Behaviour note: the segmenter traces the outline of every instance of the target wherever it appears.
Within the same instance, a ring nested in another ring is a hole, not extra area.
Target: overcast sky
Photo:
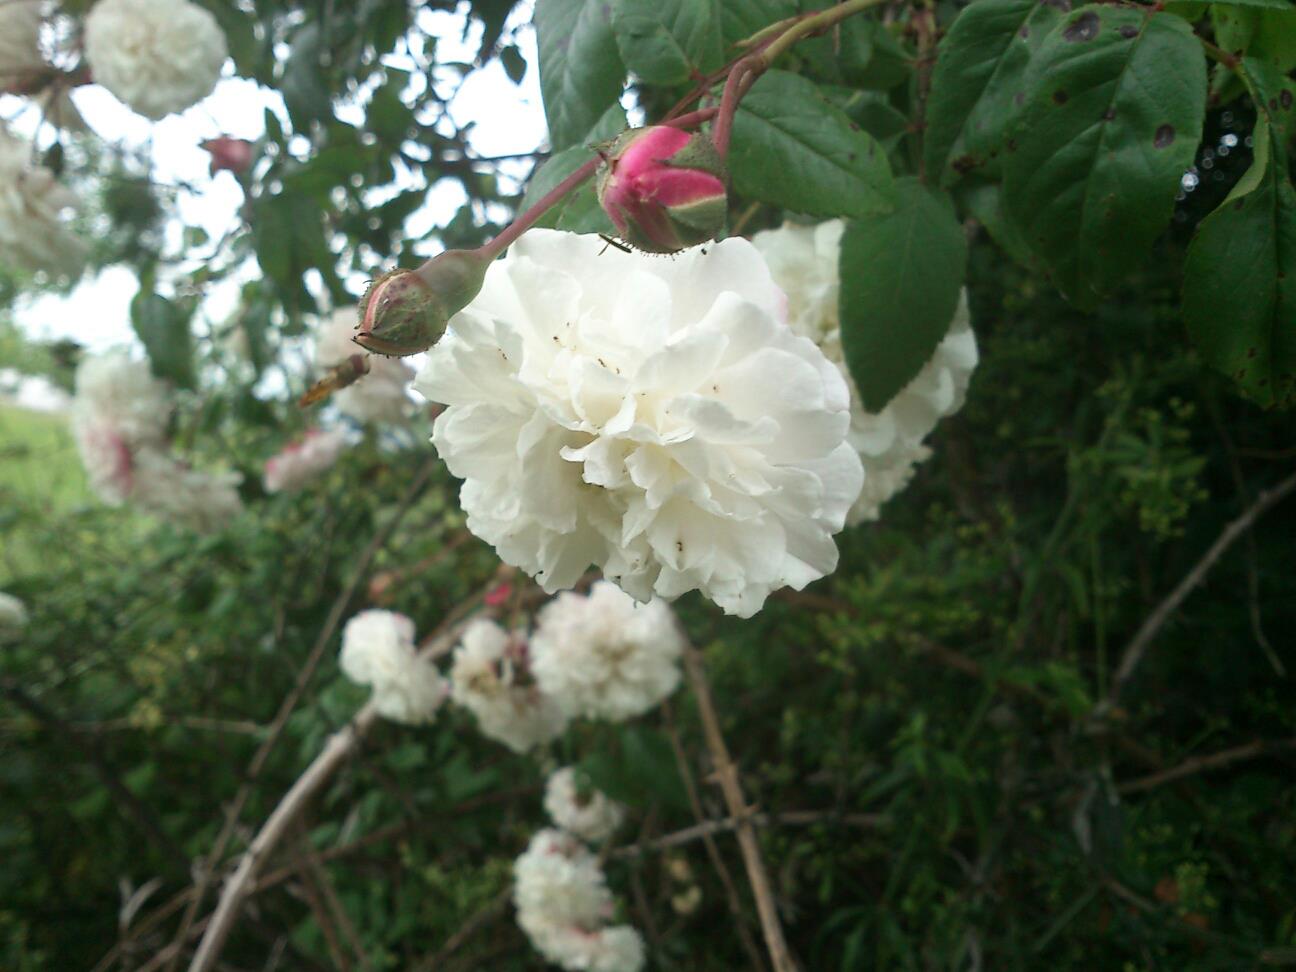
[[[93,85],[77,89],[72,97],[90,128],[107,140],[133,146],[152,144],[154,182],[165,185],[187,183],[200,191],[180,191],[176,198],[178,215],[186,224],[202,226],[214,240],[236,223],[243,196],[230,173],[208,176],[209,155],[199,147],[202,141],[223,134],[254,140],[264,135],[263,110],[270,106],[286,123],[286,114],[277,93],[231,75],[232,65],[227,65],[227,76],[207,100],[183,113],[152,123],[128,110],[105,90]],[[546,128],[539,91],[534,32],[523,26],[516,40],[529,65],[521,86],[511,83],[497,60],[470,75],[449,109],[456,124],[475,122],[470,143],[483,157],[532,152],[545,140]],[[95,351],[136,341],[129,325],[128,306],[139,286],[133,270],[119,265],[81,283],[69,297],[49,295],[19,302],[14,317],[35,339],[69,337]],[[419,25],[438,38],[438,62],[470,61],[476,51],[480,27],[464,38],[467,3],[456,13],[421,11]],[[410,219],[415,233],[447,223],[465,200],[460,186],[445,179],[429,193],[423,209]],[[206,314],[218,321],[235,309],[237,282],[208,295]],[[40,120],[30,110],[14,126],[29,136]],[[13,97],[0,97],[0,118],[12,118],[18,105]],[[530,19],[530,3],[517,10],[509,24],[523,25]],[[388,62],[397,67],[413,66],[394,58]]]

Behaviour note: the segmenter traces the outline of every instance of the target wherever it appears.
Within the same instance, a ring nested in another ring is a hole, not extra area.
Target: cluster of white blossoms
[[[0,632],[17,630],[25,626],[28,620],[28,614],[25,604],[18,598],[5,592],[0,592]]]
[[[0,263],[47,273],[54,277],[73,278],[81,274],[88,251],[87,245],[73,233],[64,218],[64,214],[77,208],[78,200],[71,190],[58,182],[50,169],[33,163],[34,147],[28,142],[12,134],[0,123]]]
[[[752,242],[766,259],[775,283],[787,294],[789,324],[793,331],[814,341],[840,370],[850,386],[852,406],[848,441],[859,453],[865,469],[864,488],[849,512],[848,523],[878,519],[881,505],[908,485],[917,464],[932,455],[924,441],[941,419],[961,409],[973,371],[979,358],[964,291],[947,333],[926,365],[879,413],[865,412],[846,368],[842,351],[838,305],[840,241],[844,230],[843,221],[835,220],[814,226],[789,225],[754,235]]]
[[[547,780],[543,803],[546,811],[557,826],[591,843],[600,843],[607,839],[620,825],[624,817],[624,809],[602,793],[582,785],[575,768],[565,767],[553,772]]]
[[[373,703],[378,714],[389,720],[412,725],[426,724],[431,721],[447,694],[446,684],[429,658],[419,656],[415,644],[415,626],[412,620],[404,615],[382,610],[367,610],[352,617],[344,628],[340,664],[343,673],[354,683],[371,686]]]
[[[358,308],[350,307],[336,310],[322,322],[316,338],[315,361],[318,368],[325,369],[341,364],[353,355],[366,355],[370,371],[353,384],[334,394],[332,400],[342,413],[362,422],[399,422],[405,418],[411,406],[407,388],[414,376],[413,368],[400,359],[370,354],[352,341],[358,326]]]
[[[596,856],[575,837],[556,828],[538,831],[514,866],[514,900],[518,922],[537,950],[548,960],[566,969],[584,972],[639,972],[645,961],[644,943],[637,931],[628,925],[607,926],[614,912],[613,900]]]
[[[213,14],[189,0],[97,0],[84,23],[84,47],[92,78],[133,110],[153,120],[184,110],[204,99],[214,89],[228,55],[227,40]]]
[[[567,724],[567,717],[553,699],[541,691],[533,676],[528,642],[523,632],[509,632],[491,620],[478,619],[467,626],[455,651],[451,671],[452,699],[473,714],[482,733],[521,754],[562,734]]]
[[[221,526],[242,509],[236,487],[242,478],[236,473],[211,474],[197,471],[171,455],[165,433],[172,407],[167,386],[152,376],[147,363],[133,360],[121,351],[86,359],[78,366],[72,416],[74,436],[92,489],[104,501],[114,506],[128,502],[142,510],[188,528],[205,531]]]
[[[267,493],[296,492],[320,476],[335,464],[346,446],[346,434],[339,430],[323,430],[313,428],[308,430],[302,439],[286,446],[265,462],[263,480]]]
[[[621,721],[643,714],[674,692],[680,681],[679,660],[685,644],[669,606],[659,599],[641,605],[610,582],[601,581],[594,584],[588,596],[565,592],[547,604],[537,615],[537,628],[531,643],[531,668],[542,691],[559,705],[568,716]]]
[[[747,617],[757,612],[770,592],[786,585],[798,589],[836,569],[834,538],[862,487],[861,463],[847,439],[850,394],[840,372],[814,344],[783,325],[784,298],[755,247],[740,238],[688,250],[669,260],[609,248],[601,238],[533,229],[490,266],[482,290],[431,351],[414,385],[428,399],[448,406],[435,424],[433,441],[451,472],[464,480],[460,496],[470,530],[494,546],[503,560],[530,573],[550,592],[570,587],[592,564],[641,602],[698,589],[729,613]]]
[[[0,91],[20,87],[33,74],[43,70],[45,63],[40,48],[40,37],[43,0],[5,0],[0,5]]]

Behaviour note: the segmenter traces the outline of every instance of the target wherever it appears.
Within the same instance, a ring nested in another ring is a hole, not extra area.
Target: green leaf
[[[1033,53],[1063,16],[1067,6],[1065,0],[978,0],[963,10],[940,45],[928,99],[924,139],[925,163],[929,178],[948,185],[969,169],[987,164],[1000,153],[1007,128],[1018,109],[1013,99],[1021,93],[1024,75]]]
[[[499,57],[506,74],[515,85],[520,85],[525,78],[527,63],[524,56],[516,45],[507,45],[500,52]]]
[[[159,377],[169,379],[179,387],[192,388],[195,384],[192,336],[189,327],[189,316],[173,302],[155,293],[144,282],[130,304],[131,326],[147,351],[153,373]]]
[[[720,0],[615,0],[613,8],[613,24],[620,53],[627,67],[642,80],[650,84],[673,85],[685,83],[695,76],[704,75],[721,65],[723,57]]]
[[[1211,0],[1217,6],[1228,6],[1269,9],[1283,11],[1290,11],[1292,6],[1291,0]]]
[[[1289,5],[1284,9],[1257,9],[1250,7],[1232,7],[1216,4],[1211,11],[1212,24],[1218,45],[1226,51],[1239,55],[1245,54],[1272,62],[1283,73],[1296,67],[1296,8]]]
[[[1272,62],[1264,59],[1249,56],[1243,58],[1240,74],[1260,113],[1277,136],[1277,144],[1280,148],[1289,145],[1296,132],[1296,83]]]
[[[1291,406],[1296,398],[1296,193],[1284,168],[1271,156],[1268,126],[1260,124],[1255,135],[1255,163],[1223,204],[1201,222],[1185,257],[1183,293],[1184,315],[1188,330],[1205,361],[1233,379],[1245,395],[1266,408]]]
[[[913,176],[896,180],[894,211],[849,222],[841,243],[839,308],[844,356],[867,411],[877,412],[920,371],[948,330],[959,299],[967,262],[967,241],[947,193],[924,186]]]
[[[743,2],[721,2],[722,35],[726,46],[732,46],[748,39],[766,27],[796,15],[798,11],[796,0],[743,0]]]
[[[284,63],[280,89],[294,128],[299,132],[307,132],[312,122],[326,120],[332,116],[332,105],[330,88],[321,68],[324,50],[320,27],[314,23],[308,23],[300,28],[293,37],[291,52]]]
[[[981,223],[992,240],[1016,262],[1037,273],[1041,272],[1039,261],[1024,239],[1018,233],[1015,226],[1004,217],[1002,202],[1002,188],[1000,184],[970,180],[961,184],[958,196],[962,209]]]
[[[867,216],[888,210],[891,204],[892,177],[885,153],[877,142],[836,107],[829,103],[812,82],[793,73],[771,70],[756,83],[744,99],[735,117],[729,156],[730,176],[739,192],[768,203],[816,216]]]
[[[1047,266],[1057,286],[1076,304],[1087,307],[1146,257],[1151,244],[1168,223],[1183,172],[1192,164],[1202,131],[1206,86],[1204,55],[1188,24],[1179,18],[1137,9],[1090,5],[1077,10],[1051,32],[1030,64],[1025,81],[1026,103],[1004,155],[1004,200],[1006,213]]]
[[[614,234],[615,228],[598,203],[594,186],[595,179],[591,178],[544,214],[537,222],[536,226],[561,229],[571,232]],[[583,144],[553,155],[530,179],[521,208],[523,213],[593,156],[591,150]],[[617,104],[606,112],[584,140],[585,144],[596,144],[612,138],[624,130],[627,123],[624,111]]]
[[[590,130],[607,108],[619,100],[625,77],[625,69],[619,56],[611,23],[609,4],[603,0],[538,0],[535,13],[540,69],[541,91],[549,126],[552,148],[561,150],[574,144]]]

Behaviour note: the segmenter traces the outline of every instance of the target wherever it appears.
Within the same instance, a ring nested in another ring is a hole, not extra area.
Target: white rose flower
[[[128,501],[140,509],[180,526],[200,531],[216,530],[243,509],[236,488],[242,477],[236,473],[208,473],[196,470],[170,454],[165,432],[173,404],[166,384],[153,377],[147,362],[133,360],[122,351],[84,359],[77,368],[72,415],[73,432],[92,489],[103,501],[116,506]]]
[[[578,839],[560,830],[546,829],[537,833],[515,864],[514,900],[519,924],[537,950],[548,960],[564,968],[589,972],[639,972],[644,962],[643,942],[635,930],[627,926],[603,927],[613,912],[613,901],[597,859]]]
[[[40,31],[43,18],[41,11],[43,0],[4,0],[0,5],[0,91],[20,86],[33,74],[41,71],[46,66],[40,50]]]
[[[170,392],[166,384],[154,377],[147,362],[132,359],[123,351],[114,351],[101,356],[85,358],[78,366],[75,378],[74,418],[111,424],[128,446],[159,445],[165,441],[166,428],[172,409]]]
[[[969,319],[966,290],[962,292],[949,330],[919,374],[892,399],[880,413],[866,413],[844,363],[839,322],[839,255],[844,223],[837,219],[812,227],[788,224],[779,229],[758,233],[751,240],[767,261],[774,280],[787,294],[789,323],[793,331],[813,340],[839,368],[850,386],[852,405],[848,441],[858,450],[865,469],[865,485],[848,518],[850,524],[879,518],[880,506],[908,484],[917,465],[932,454],[923,442],[941,420],[962,408],[972,372],[978,363],[978,350]]]
[[[0,263],[47,273],[54,277],[73,278],[81,274],[88,250],[87,244],[74,235],[62,218],[62,213],[77,208],[78,200],[71,190],[57,182],[50,169],[32,163],[33,149],[28,142],[13,135],[0,123]]]
[[[352,617],[344,628],[340,664],[343,673],[354,683],[371,686],[376,710],[385,719],[416,726],[430,722],[446,695],[446,685],[433,663],[416,652],[414,622],[404,615],[382,610],[367,610]]]
[[[568,592],[559,595],[540,611],[531,644],[533,673],[542,691],[554,699],[568,716],[621,721],[643,714],[669,696],[680,683],[679,659],[685,644],[668,605],[659,599],[641,605],[610,582],[601,581],[594,584],[588,596]]]
[[[300,441],[290,444],[266,461],[264,468],[264,487],[269,492],[296,492],[331,468],[337,461],[346,445],[346,435],[338,430],[323,431],[312,427]]]
[[[154,120],[182,111],[204,99],[215,87],[228,54],[226,38],[213,14],[189,0],[98,0],[85,20],[84,35],[85,54],[93,78],[134,111]]]
[[[561,709],[532,680],[529,665],[529,648],[522,632],[509,633],[492,621],[478,620],[467,626],[455,651],[451,672],[452,699],[473,713],[483,734],[503,743],[519,754],[562,735],[568,720]]]
[[[243,478],[236,472],[210,473],[194,469],[170,455],[151,447],[143,447],[132,452],[130,502],[141,510],[179,526],[199,532],[210,532],[222,528],[244,509],[236,488]]]
[[[534,947],[549,961],[573,972],[640,972],[645,962],[645,950],[642,938],[634,928],[626,925],[606,927],[592,931],[550,922],[541,917],[525,917],[519,912],[519,923],[530,939]]]
[[[566,767],[553,772],[547,780],[543,804],[546,811],[557,826],[589,842],[600,843],[610,837],[623,820],[624,812],[621,806],[596,790],[582,791],[574,767]]]
[[[131,360],[124,352],[111,352],[102,356],[85,358],[78,367],[75,380],[75,396],[71,412],[74,436],[92,490],[106,503],[119,506],[130,497],[134,487],[134,452],[141,448],[162,449],[171,408],[170,394],[165,384],[153,377],[147,362]]]
[[[683,252],[670,260],[608,248],[601,238],[534,229],[489,267],[483,289],[431,351],[414,387],[429,399],[449,406],[435,424],[433,440],[452,473],[465,480],[460,496],[470,530],[495,546],[502,559],[529,572],[550,592],[569,587],[593,564],[638,600],[675,597],[697,588],[729,613],[751,617],[775,588],[800,588],[835,569],[838,554],[832,538],[861,489],[861,463],[844,438],[849,424],[849,393],[840,373],[812,343],[781,324],[784,301],[758,252],[745,240],[733,239]]]
[[[516,861],[514,867],[514,904],[520,913],[558,924],[592,929],[602,925],[613,912],[613,901],[596,856],[575,837],[560,830],[544,829],[534,835],[526,850]]]
[[[352,341],[358,327],[358,308],[352,307],[336,310],[322,323],[316,339],[315,359],[317,367],[323,369],[343,363],[352,355],[360,354],[368,356],[369,372],[353,384],[336,393],[333,398],[340,411],[362,422],[401,422],[411,407],[408,388],[415,371],[401,359],[370,354]]]
[[[25,604],[16,597],[5,592],[0,592],[0,630],[8,629],[12,630],[24,627],[28,621],[28,615]]]

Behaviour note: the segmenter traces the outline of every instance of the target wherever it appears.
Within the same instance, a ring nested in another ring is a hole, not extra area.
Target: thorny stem
[[[713,136],[716,148],[722,158],[726,157],[735,113],[739,103],[755,82],[775,61],[799,41],[811,35],[827,31],[849,17],[886,1],[884,0],[849,0],[814,14],[794,20],[775,38],[753,53],[739,61],[730,72],[722,96],[719,114],[716,119]],[[750,39],[754,42],[762,38],[763,32]]]
[[[476,252],[488,259],[494,259],[531,227],[550,209],[594,174],[602,160],[597,154],[561,182],[524,213],[517,218],[491,241],[479,248]],[[717,109],[709,108],[696,111],[662,123],[676,127],[685,128],[705,122],[715,115]]]

